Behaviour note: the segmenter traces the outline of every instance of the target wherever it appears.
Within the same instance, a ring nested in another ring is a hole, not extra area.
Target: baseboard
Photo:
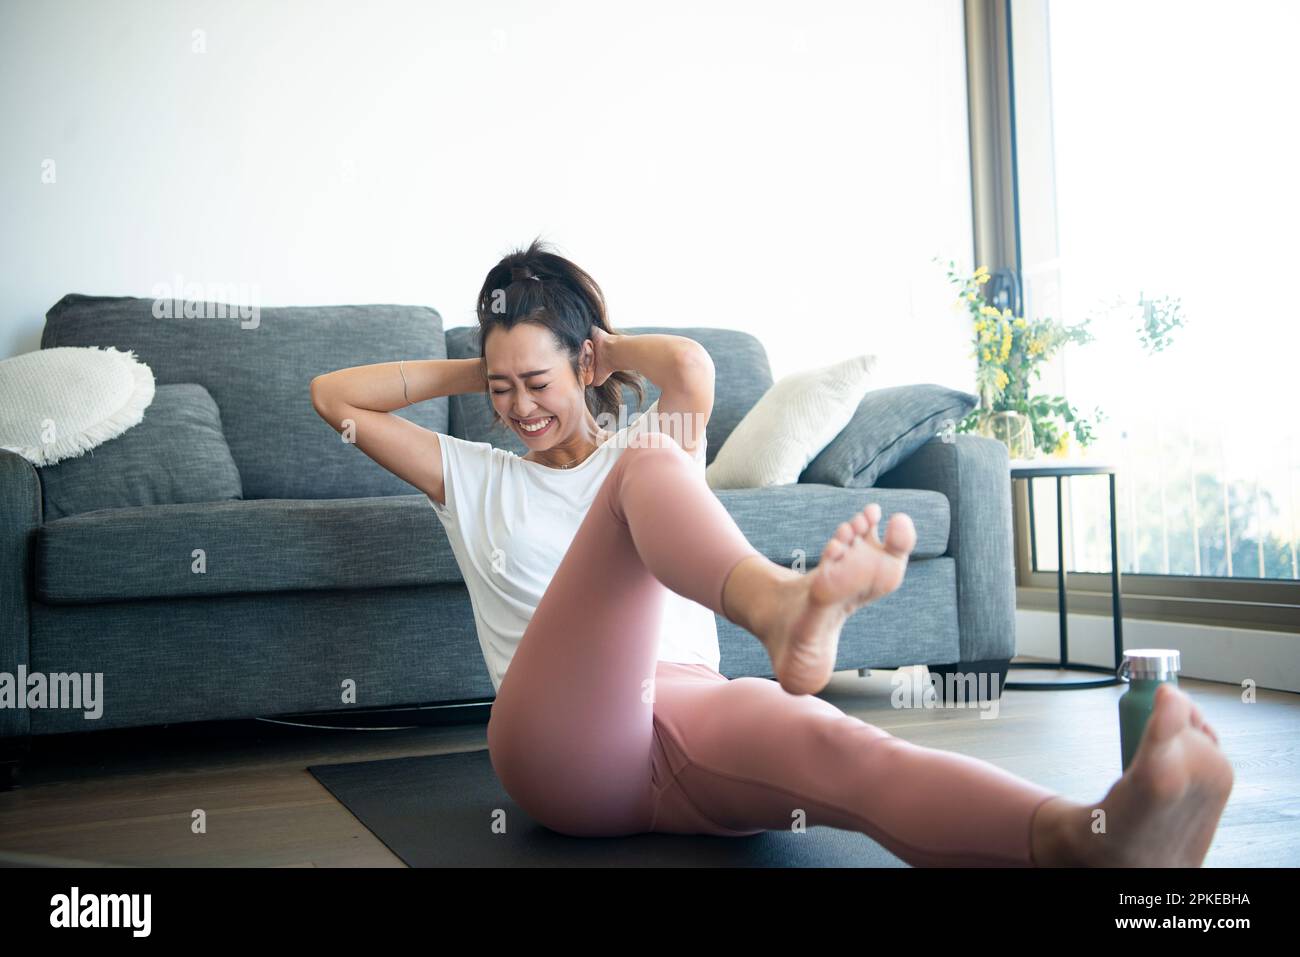
[[[1182,677],[1228,683],[1242,688],[1249,679],[1257,688],[1300,693],[1300,637],[1293,633],[1212,626],[1126,617],[1123,622],[1123,647],[1129,649],[1148,647],[1175,648],[1181,651]],[[1070,613],[1067,618],[1069,658],[1074,663],[1113,666],[1113,624],[1110,616]],[[1054,660],[1059,658],[1059,613],[1017,609],[1017,654]]]

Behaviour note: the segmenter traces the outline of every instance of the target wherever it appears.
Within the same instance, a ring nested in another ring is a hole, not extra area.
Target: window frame
[[[1021,300],[1022,269],[1011,0],[964,0],[973,233],[976,261],[992,270],[1009,269],[1015,276],[1017,302]],[[1119,576],[1124,617],[1214,626],[1300,633],[1300,582],[1270,579],[1130,573]],[[1036,610],[1057,610],[1057,570],[1039,571],[1033,566],[1028,482],[1011,482],[1016,568],[1017,608]],[[1102,615],[1111,614],[1111,574],[1067,570],[1067,599],[1072,611]],[[1047,0],[1019,0],[1018,8],[1042,11],[1045,25]],[[1086,477],[1071,477],[1062,482],[1065,509],[1069,509],[1070,484]]]

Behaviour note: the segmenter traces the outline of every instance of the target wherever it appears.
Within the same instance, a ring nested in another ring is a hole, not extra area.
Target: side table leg
[[[1112,604],[1114,635],[1114,654],[1115,666],[1117,671],[1122,660],[1122,614],[1117,524],[1116,491],[1116,473],[1112,471],[1109,475],[1110,537],[1112,572]]]
[[[1066,568],[1065,563],[1062,485],[1063,479],[1062,475],[1056,475],[1058,559],[1058,593],[1060,645],[1060,665],[1066,667],[1068,663],[1067,610]]]

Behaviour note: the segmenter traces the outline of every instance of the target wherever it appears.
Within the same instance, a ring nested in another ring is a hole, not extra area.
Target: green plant
[[[970,356],[977,360],[976,385],[981,402],[956,428],[959,433],[976,431],[987,414],[1001,412],[1020,412],[1030,420],[1035,447],[1050,455],[1064,453],[1071,433],[1082,448],[1094,439],[1094,422],[1083,417],[1063,396],[1031,395],[1031,383],[1041,378],[1043,365],[1070,342],[1085,344],[1094,340],[1088,328],[1091,318],[1070,327],[1050,318],[1031,320],[1013,315],[1010,309],[999,310],[987,302],[981,292],[991,276],[983,265],[969,275],[959,274],[952,260],[948,261],[947,279],[959,288],[958,304],[971,314],[974,346]],[[1106,418],[1100,407],[1092,414],[1097,423]]]
[[[1171,332],[1184,325],[1181,300],[1176,297],[1164,296],[1149,298],[1140,291],[1136,303],[1130,304],[1126,297],[1121,296],[1104,303],[1103,308],[1111,322],[1121,321],[1136,327],[1137,336],[1148,356],[1162,351],[1172,344]]]
[[[1184,320],[1181,311],[1181,299],[1165,296],[1148,300],[1140,293],[1139,304],[1142,310],[1141,323],[1138,334],[1140,340],[1149,353],[1161,351],[1172,343],[1169,334],[1174,328],[1183,326]]]

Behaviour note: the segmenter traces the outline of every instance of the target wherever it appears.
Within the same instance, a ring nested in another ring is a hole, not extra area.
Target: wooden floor
[[[19,789],[0,793],[0,865],[87,864],[154,866],[260,866],[274,867],[405,866],[304,769],[311,765],[486,748],[484,723],[480,721],[396,730],[320,730],[250,720],[37,737]],[[895,708],[890,703],[899,678],[912,676],[911,668],[859,677],[854,671],[838,673],[821,696],[845,711],[908,740],[981,758],[1080,801],[1098,801],[1121,772],[1116,703],[1124,686],[1064,691],[1005,691],[995,718],[982,718],[978,708]],[[1260,690],[1253,705],[1241,702],[1240,688],[1186,679],[1181,683],[1215,728],[1236,772],[1235,787],[1204,866],[1300,866],[1300,770],[1297,763],[1300,695]],[[207,833],[191,833],[193,810],[205,810]],[[1014,670],[1010,680],[1039,680],[1052,674]]]

